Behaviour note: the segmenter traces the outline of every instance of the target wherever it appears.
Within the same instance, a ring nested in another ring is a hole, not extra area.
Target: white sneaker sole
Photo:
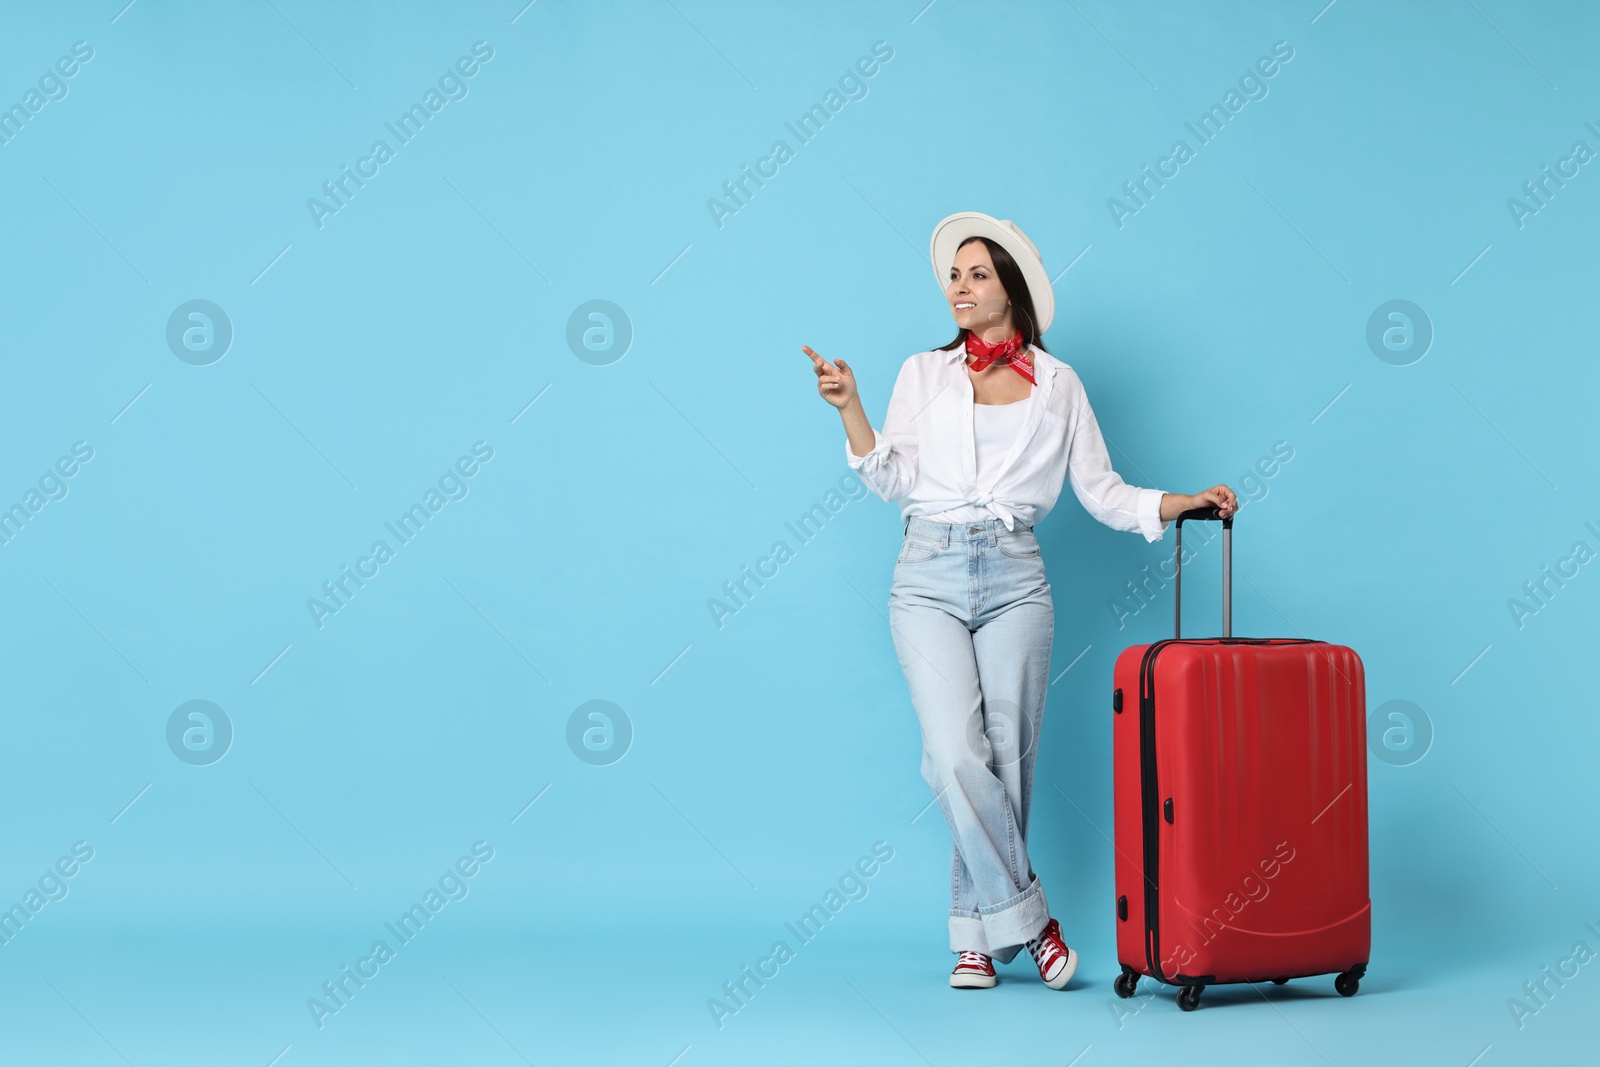
[[[955,988],[990,988],[996,985],[997,977],[993,975],[985,975],[974,973],[964,972],[962,973],[952,973],[950,977],[950,985]]]
[[[1077,969],[1078,963],[1078,957],[1075,951],[1069,946],[1067,950],[1066,960],[1055,977],[1044,981],[1048,987],[1058,990],[1063,989],[1068,983]]]

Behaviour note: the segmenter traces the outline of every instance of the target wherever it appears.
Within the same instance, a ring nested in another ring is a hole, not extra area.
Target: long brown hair
[[[1024,346],[1034,345],[1043,351],[1048,351],[1037,334],[1035,309],[1032,297],[1020,268],[1007,250],[999,244],[985,237],[975,235],[964,240],[957,250],[974,240],[983,242],[989,253],[996,275],[1011,303],[1014,323],[1023,336]],[[954,340],[937,350],[948,350],[964,343],[969,331],[962,327]]]

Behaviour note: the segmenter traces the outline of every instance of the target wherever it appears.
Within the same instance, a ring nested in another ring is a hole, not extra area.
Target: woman
[[[1190,508],[1216,506],[1224,517],[1237,511],[1236,495],[1224,484],[1191,496],[1126,485],[1112,469],[1102,435],[1077,374],[1045,351],[1040,339],[1055,312],[1052,287],[1034,244],[1009,221],[970,211],[946,217],[934,230],[930,255],[959,332],[950,345],[910,356],[900,368],[880,435],[865,416],[852,370],[843,359],[829,363],[808,347],[822,398],[840,411],[847,437],[846,462],[881,499],[900,500],[905,532],[890,595],[890,629],[923,734],[922,772],[953,834],[949,947],[959,956],[949,984],[962,989],[995,986],[994,960],[1008,962],[1026,945],[1048,987],[1064,989],[1077,966],[1077,953],[1065,944],[1028,857],[1026,839],[1035,754],[1046,696],[1054,620],[1051,593],[1033,526],[1051,510],[1066,480],[1090,515],[1109,526],[1159,540],[1172,519]]]

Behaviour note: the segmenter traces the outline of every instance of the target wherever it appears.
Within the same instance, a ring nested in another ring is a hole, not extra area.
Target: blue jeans
[[[1035,759],[1048,683],[1054,620],[1053,603],[1038,542],[1030,526],[1008,531],[1000,519],[958,524],[911,517],[895,569],[889,605],[891,633],[923,735],[922,772],[948,824],[953,841],[949,934],[951,951],[979,951],[1005,963],[1042,930],[1049,916],[1043,889],[1030,864],[1025,842]]]

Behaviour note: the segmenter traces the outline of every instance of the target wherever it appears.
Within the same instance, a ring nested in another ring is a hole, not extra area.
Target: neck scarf
[[[1007,364],[1032,384],[1036,384],[1020,329],[1016,334],[1002,342],[991,344],[984,341],[974,332],[969,332],[965,340],[966,352],[975,357],[970,369],[981,372],[992,363]]]

